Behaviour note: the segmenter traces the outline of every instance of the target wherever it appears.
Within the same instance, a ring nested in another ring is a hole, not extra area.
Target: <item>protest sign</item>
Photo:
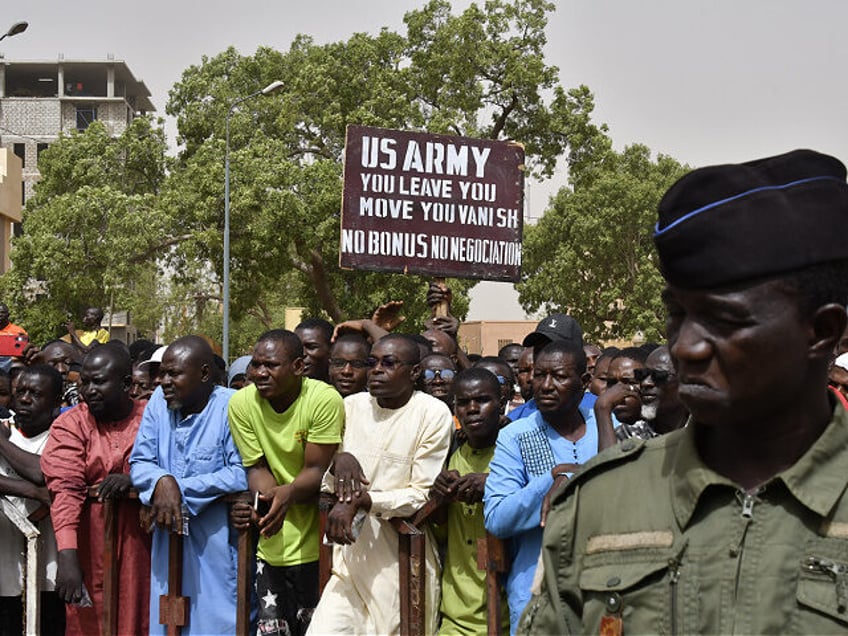
[[[523,219],[523,148],[516,143],[348,125],[345,151],[344,188],[341,225],[340,266],[346,268],[504,281],[519,281]]]

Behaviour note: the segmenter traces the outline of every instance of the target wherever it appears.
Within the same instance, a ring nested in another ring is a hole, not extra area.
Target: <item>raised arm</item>
[[[636,392],[623,383],[618,383],[610,387],[599,396],[594,405],[594,410],[598,433],[598,453],[615,445],[618,441],[615,432],[615,422],[613,414],[613,410]]]

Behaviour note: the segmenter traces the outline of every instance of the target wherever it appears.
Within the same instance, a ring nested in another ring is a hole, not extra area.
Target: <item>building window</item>
[[[13,143],[13,150],[14,154],[18,156],[21,160],[23,166],[26,163],[25,158],[26,152],[24,143]]]
[[[22,193],[21,205],[25,207],[26,201],[26,183],[25,179],[22,183],[21,191]]]
[[[40,161],[40,159],[42,152],[48,148],[50,144],[44,143],[38,143],[37,146],[37,161]]]
[[[76,129],[83,132],[92,123],[97,120],[97,106],[82,106],[78,105],[76,108]]]
[[[510,344],[514,344],[514,340],[510,339],[498,339],[498,351],[504,347]]]

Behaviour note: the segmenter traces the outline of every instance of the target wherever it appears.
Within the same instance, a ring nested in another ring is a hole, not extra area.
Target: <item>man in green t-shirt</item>
[[[478,539],[486,539],[482,501],[487,476],[500,426],[501,386],[496,376],[485,368],[470,368],[459,373],[454,382],[455,412],[467,440],[449,458],[447,467],[436,479],[431,491],[431,496],[447,500],[447,522],[440,534],[446,537],[446,550],[442,577],[441,622],[439,634],[478,634],[487,632],[487,605],[486,572],[477,568]],[[508,606],[502,589],[501,624],[503,634],[509,630]]]
[[[253,523],[259,528],[256,587],[258,602],[259,633],[300,635],[305,632],[311,612],[318,602],[318,560],[319,542],[317,497],[323,477],[341,440],[344,408],[341,396],[330,385],[303,376],[303,348],[297,335],[287,330],[274,330],[263,333],[255,346],[248,373],[254,383],[238,391],[231,399],[229,406],[230,428],[248,472],[249,489],[256,493],[257,507],[233,515],[237,527]]]

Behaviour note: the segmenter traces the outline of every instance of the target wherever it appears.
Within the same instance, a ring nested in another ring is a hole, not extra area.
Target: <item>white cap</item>
[[[165,345],[156,349],[148,360],[143,361],[139,363],[139,367],[146,364],[151,363],[161,363],[165,352],[168,347]]]

